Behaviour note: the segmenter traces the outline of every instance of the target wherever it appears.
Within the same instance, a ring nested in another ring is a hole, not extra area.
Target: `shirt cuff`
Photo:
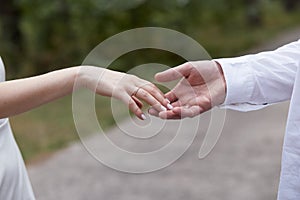
[[[215,59],[214,61],[218,62],[221,66],[223,71],[226,83],[227,88],[225,101],[224,101],[223,105],[228,105],[246,103],[250,102],[254,87],[255,82],[253,74],[248,65],[249,62],[245,58],[241,57],[236,57],[238,58],[229,58]]]

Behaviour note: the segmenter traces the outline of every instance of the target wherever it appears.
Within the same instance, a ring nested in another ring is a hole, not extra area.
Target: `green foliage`
[[[125,30],[138,27],[151,26],[165,27],[177,30],[199,39],[199,35],[203,36],[207,35],[210,40],[209,34],[213,31],[217,31],[216,37],[221,37],[224,30],[234,34],[235,29],[241,29],[247,32],[253,28],[247,25],[247,14],[252,17],[255,9],[263,11],[263,16],[257,16],[261,18],[268,14],[268,7],[272,4],[278,5],[278,1],[271,0],[262,1],[258,0],[254,1],[240,0],[178,0],[174,1],[164,0],[157,1],[151,0],[55,0],[51,1],[47,0],[2,0],[5,2],[0,10],[0,23],[2,24],[0,32],[0,41],[2,45],[0,52],[4,58],[8,66],[12,66],[8,70],[10,77],[25,76],[42,73],[67,66],[80,64],[89,51],[106,38]],[[210,41],[206,41],[207,47],[211,52],[212,56],[224,56],[218,47],[208,45]],[[124,66],[135,64],[131,58],[123,62]],[[11,28],[7,30],[3,23],[7,21],[11,21]],[[6,36],[12,35],[18,31],[18,40]],[[241,49],[230,51],[230,53],[236,53]],[[166,56],[166,59],[172,60],[172,56]],[[14,12],[5,12],[8,10],[14,10]],[[268,25],[262,24],[263,27]]]

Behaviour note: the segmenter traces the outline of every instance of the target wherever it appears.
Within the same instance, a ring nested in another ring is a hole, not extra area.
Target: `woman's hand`
[[[163,93],[153,84],[149,82],[132,75],[122,73],[98,67],[88,66],[81,66],[79,67],[73,67],[55,71],[38,76],[10,81],[0,83],[0,94],[6,94],[1,96],[0,101],[0,119],[22,113],[60,98],[73,92],[75,81],[79,81],[79,87],[84,87],[89,89],[100,95],[117,98],[125,103],[133,113],[141,119],[146,119],[141,109],[143,105],[140,100],[143,100],[154,108],[159,112],[167,110],[166,107],[171,108],[171,106],[165,98]]]
[[[106,69],[97,67],[89,66],[82,66],[79,73],[79,78],[81,85],[95,92],[100,95],[105,96],[113,97],[120,100],[125,103],[134,114],[142,120],[146,119],[146,117],[141,109],[144,106],[140,100],[144,101],[154,108],[159,111],[166,111],[168,107],[169,109],[172,108],[168,101],[164,96],[164,95],[154,84],[147,81],[139,78],[133,75],[127,74]]]

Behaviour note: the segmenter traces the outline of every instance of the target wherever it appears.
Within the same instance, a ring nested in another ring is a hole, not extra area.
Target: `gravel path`
[[[139,175],[122,173],[106,167],[94,159],[79,142],[72,144],[67,148],[59,152],[46,161],[28,168],[29,174],[38,200],[110,200],[181,200],[185,199],[190,200],[249,200],[257,200],[276,199],[277,188],[279,179],[281,151],[288,109],[288,103],[283,103],[259,111],[244,113],[228,111],[224,128],[221,137],[213,151],[203,160],[198,160],[198,154],[210,117],[210,113],[201,116],[200,129],[194,142],[187,152],[171,166],[156,172]],[[134,141],[124,140],[119,129],[115,128],[110,131],[110,137],[123,144],[129,149],[148,150],[166,143],[174,136],[174,129],[180,122],[171,121],[165,126],[169,127],[143,145],[136,145]],[[293,30],[275,40],[276,42],[262,46],[259,50],[271,49],[282,44],[299,38],[299,30]],[[99,142],[99,150],[105,150],[100,147],[104,135],[98,134],[87,139],[92,143]],[[153,129],[159,122],[153,119]],[[186,125],[192,130],[196,127]]]

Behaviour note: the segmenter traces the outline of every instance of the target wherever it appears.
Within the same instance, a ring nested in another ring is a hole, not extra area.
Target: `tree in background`
[[[1,0],[0,12],[1,32],[1,45],[2,49],[0,51],[4,56],[13,57],[20,57],[22,54],[22,36],[19,24],[21,16],[21,12],[19,8],[16,6],[14,1],[10,0]],[[9,63],[13,72],[18,74],[17,60],[15,59],[11,59]]]
[[[246,8],[246,13],[245,11],[247,23],[251,26],[261,26],[263,22],[262,19],[263,13],[262,8],[262,4],[261,0],[244,0],[244,1]]]
[[[282,0],[282,2],[284,6],[287,11],[295,11],[300,4],[300,0]]]
[[[180,31],[197,39],[204,35],[208,36],[205,41],[209,45],[215,42],[212,38],[224,37],[224,32],[228,32],[228,35],[240,34],[236,32],[255,26],[264,25],[265,5],[269,5],[272,0],[264,0],[262,6],[262,0],[176,0],[172,1],[168,0],[153,1],[149,0],[55,0],[51,1],[39,0],[2,0],[0,10],[0,53],[9,67],[8,72],[15,77],[47,72],[55,69],[59,66],[79,65],[86,55],[99,43],[109,37],[122,31],[138,27],[151,26],[163,27]],[[152,54],[143,54],[143,56],[137,56],[133,59],[124,60],[120,65],[134,65],[140,59],[156,56]],[[220,56],[220,52],[224,52],[218,43],[206,47],[214,56]],[[284,0],[286,4],[293,5],[300,0]],[[282,0],[276,0],[277,5]],[[168,57],[165,59],[174,60],[173,58]],[[226,47],[226,53],[230,52]]]

